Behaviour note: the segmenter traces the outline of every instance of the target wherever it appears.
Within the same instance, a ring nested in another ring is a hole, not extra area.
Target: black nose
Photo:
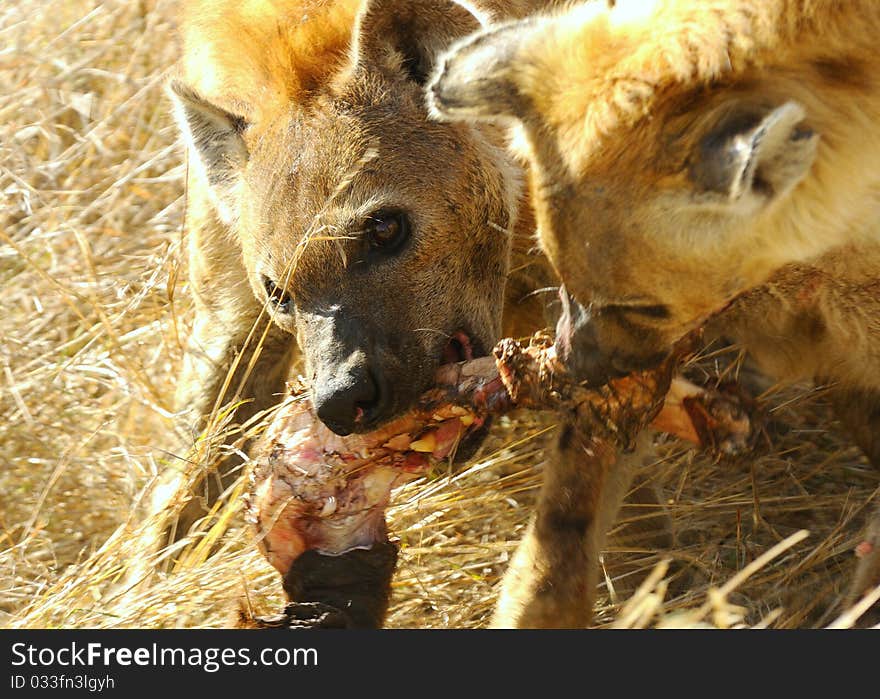
[[[335,433],[341,436],[346,436],[375,422],[381,410],[382,394],[379,384],[368,367],[362,365],[335,375],[328,371],[328,378],[322,381],[320,375],[313,389],[315,409],[320,420]]]

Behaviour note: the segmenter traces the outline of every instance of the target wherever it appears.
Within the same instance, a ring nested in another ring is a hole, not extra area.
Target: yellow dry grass
[[[164,466],[192,457],[198,470],[205,450],[177,455],[170,401],[189,319],[182,255],[183,166],[163,89],[163,73],[175,59],[174,1],[7,0],[0,9],[0,288],[0,627],[205,627],[226,625],[240,598],[264,613],[282,604],[277,575],[258,554],[240,517],[240,484],[232,488],[200,535],[190,539],[174,568],[148,557],[137,513],[145,489]],[[657,461],[642,474],[660,488],[675,521],[679,541],[672,551],[654,551],[630,531],[649,512],[629,507],[604,557],[606,576],[596,622],[606,626],[826,626],[839,615],[867,502],[880,489],[880,477],[838,432],[818,389],[799,387],[771,390],[766,398],[777,428],[762,454],[730,464],[714,462],[671,440],[660,440]],[[501,420],[480,455],[458,473],[409,484],[396,493],[389,521],[402,546],[389,627],[479,627],[487,622],[506,563],[523,531],[539,484],[543,449],[553,427],[533,415]],[[718,374],[717,359],[709,357],[693,370]],[[136,584],[140,572],[156,563],[162,572]]]

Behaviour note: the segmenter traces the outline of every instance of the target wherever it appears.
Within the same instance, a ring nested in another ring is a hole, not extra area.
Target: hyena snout
[[[561,286],[560,297],[562,310],[557,323],[556,334],[557,352],[571,373],[578,381],[593,386],[603,385],[612,379],[640,370],[656,366],[668,355],[669,349],[652,329],[640,326],[627,317],[632,312],[622,307],[586,308]]]
[[[306,364],[312,380],[312,397],[317,416],[331,430],[342,436],[357,432],[366,432],[393,417],[397,397],[392,387],[399,383],[394,363],[388,359],[393,356],[383,344],[377,331],[361,317],[343,308],[338,308],[331,312],[316,314],[301,314],[306,323],[301,327],[300,344],[306,356]]]
[[[328,367],[317,373],[313,394],[314,405],[319,419],[334,432],[343,436],[362,430],[367,426],[376,424],[386,417],[387,407],[391,402],[386,382],[380,370],[361,350],[354,353],[337,367]]]

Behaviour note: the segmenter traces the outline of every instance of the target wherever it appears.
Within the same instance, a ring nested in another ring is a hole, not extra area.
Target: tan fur
[[[528,210],[516,229],[519,174],[504,152],[502,134],[492,126],[440,125],[428,121],[419,75],[453,39],[479,27],[481,22],[450,0],[272,0],[189,0],[182,11],[183,56],[170,90],[189,155],[188,214],[190,288],[197,311],[178,391],[176,404],[197,431],[235,405],[226,443],[242,439],[238,425],[277,402],[294,364],[319,386],[343,376],[355,365],[380,366],[396,396],[390,410],[402,411],[429,384],[450,335],[463,326],[486,352],[501,333],[505,278],[512,269],[503,331],[521,336],[544,324],[541,299],[533,293],[549,281],[530,235],[534,225]],[[400,256],[370,261],[362,232],[371,215],[385,206],[407,210],[414,228],[413,241]],[[224,453],[174,525],[179,537],[225,488],[241,457]],[[290,313],[273,312],[264,287],[268,278],[293,299]]]
[[[624,371],[656,361],[679,337],[729,305],[726,313],[712,320],[713,331],[744,342],[772,374],[789,379],[811,378],[836,385],[838,413],[874,463],[880,464],[880,251],[880,60],[876,40],[880,27],[880,4],[867,0],[706,0],[620,0],[616,3],[588,2],[558,13],[488,28],[459,42],[447,55],[429,90],[435,111],[443,118],[516,124],[520,146],[532,165],[530,184],[543,247],[572,295],[588,310],[580,353],[598,371]],[[865,574],[852,593],[865,590]]]

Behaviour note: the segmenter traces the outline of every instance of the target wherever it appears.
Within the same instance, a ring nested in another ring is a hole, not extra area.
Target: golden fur
[[[183,3],[181,17],[183,49],[181,63],[182,79],[194,90],[213,103],[239,109],[244,117],[256,122],[267,119],[319,89],[344,63],[350,51],[356,14],[361,4],[358,0],[301,0],[297,2],[274,2],[270,0],[197,0]]]

